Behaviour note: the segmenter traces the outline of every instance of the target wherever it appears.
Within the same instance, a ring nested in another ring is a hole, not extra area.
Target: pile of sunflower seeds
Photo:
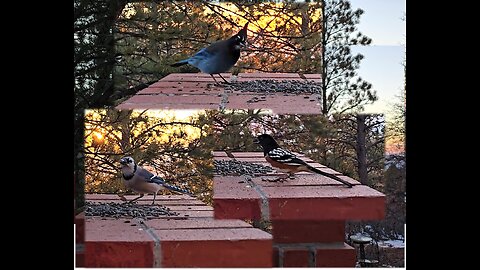
[[[85,215],[88,216],[113,217],[117,219],[121,217],[144,218],[150,218],[162,216],[177,216],[180,214],[169,210],[171,209],[164,206],[152,205],[144,205],[133,203],[117,203],[113,202],[101,203],[96,203],[85,201]]]
[[[214,160],[215,169],[214,173],[225,176],[226,175],[248,175],[253,176],[256,174],[263,174],[275,171],[271,167],[249,162],[234,160]]]
[[[321,93],[321,83],[311,81],[289,80],[282,80],[280,81],[276,80],[268,79],[266,80],[238,81],[229,85],[224,86],[226,90],[245,92],[256,92],[266,94],[280,93],[297,94],[314,94]]]

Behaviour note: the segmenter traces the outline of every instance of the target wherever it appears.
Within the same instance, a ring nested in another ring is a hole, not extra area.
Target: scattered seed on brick
[[[253,176],[256,174],[263,174],[275,171],[271,167],[260,164],[243,161],[233,160],[214,160],[215,169],[214,173],[225,176],[226,175],[249,175]]]
[[[146,216],[155,217],[175,215],[179,215],[179,213],[171,211],[164,206],[158,205],[145,205],[134,203],[120,203],[110,202],[106,203],[100,202],[90,202],[86,201],[85,204],[85,216],[95,216],[119,218],[124,217],[148,217]]]
[[[306,94],[304,93],[316,94],[321,93],[321,83],[311,81],[289,80],[282,80],[280,81],[276,80],[269,79],[265,80],[261,80],[243,81],[224,86],[226,90],[245,92],[256,92],[268,94],[278,93],[297,94]]]

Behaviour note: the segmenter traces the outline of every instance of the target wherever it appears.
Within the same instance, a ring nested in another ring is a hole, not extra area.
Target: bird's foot
[[[272,179],[266,179],[262,178],[261,180],[263,181],[272,182],[280,182],[282,183],[287,181],[289,177],[278,177],[280,178]]]
[[[135,202],[130,201],[126,201],[121,204],[132,204]]]
[[[218,87],[224,87],[226,85],[231,85],[231,83],[227,82],[216,82],[210,85],[213,85],[211,86]]]

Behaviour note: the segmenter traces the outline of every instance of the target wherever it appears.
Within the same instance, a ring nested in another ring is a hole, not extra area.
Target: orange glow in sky
[[[95,132],[94,135],[95,135],[97,140],[102,140],[103,139],[103,135],[101,133],[97,132]]]

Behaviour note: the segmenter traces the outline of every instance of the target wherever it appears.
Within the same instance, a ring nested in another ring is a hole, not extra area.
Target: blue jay
[[[298,172],[313,172],[331,178],[344,184],[348,187],[351,188],[353,185],[347,181],[342,179],[335,175],[324,172],[313,167],[309,165],[294,154],[287,150],[281,148],[278,144],[273,138],[273,137],[267,134],[263,134],[255,138],[254,143],[260,144],[264,151],[264,156],[267,162],[272,166],[280,171],[285,172],[291,175]]]
[[[193,196],[193,194],[187,190],[171,185],[167,184],[164,179],[156,175],[137,165],[132,157],[127,156],[120,159],[122,175],[125,186],[140,194],[140,196],[129,201],[129,202],[133,202],[143,197],[145,193],[153,193],[154,197],[153,200],[152,205],[155,203],[156,195],[158,191],[165,188],[169,190]]]
[[[248,21],[243,28],[238,33],[227,40],[218,41],[205,48],[202,49],[192,56],[188,58],[175,63],[170,66],[176,67],[188,64],[198,68],[201,72],[209,74],[214,79],[216,84],[218,84],[213,74],[217,74],[228,84],[229,84],[220,73],[228,71],[238,60],[240,56],[240,48],[246,46],[247,33]]]

